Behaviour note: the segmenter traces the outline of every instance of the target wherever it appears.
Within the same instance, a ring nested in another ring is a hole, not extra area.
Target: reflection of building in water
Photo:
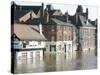
[[[56,71],[56,62],[57,64],[56,58],[56,54],[48,54],[48,53],[44,55],[44,61],[45,67],[44,65],[45,69],[46,72],[52,71]]]
[[[23,64],[27,63],[31,63],[30,64],[40,60],[43,60],[43,55],[42,51],[38,50],[32,50],[30,51],[21,51],[16,53],[17,64],[20,64],[25,63]],[[33,61],[33,59],[34,59],[34,60]]]

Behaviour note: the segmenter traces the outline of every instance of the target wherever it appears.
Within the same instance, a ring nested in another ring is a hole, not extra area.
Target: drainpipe
[[[78,15],[80,15],[76,13],[76,27],[77,31],[76,29],[76,34],[77,40],[76,38],[77,44],[77,50],[75,51],[81,51],[82,49],[80,41],[80,37],[79,33],[80,35],[80,30],[78,22]]]
[[[40,21],[39,27],[39,31],[42,36],[42,25]]]
[[[88,25],[88,8],[86,8],[86,25]]]

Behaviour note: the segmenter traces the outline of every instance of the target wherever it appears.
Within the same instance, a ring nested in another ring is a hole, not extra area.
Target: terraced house
[[[51,9],[54,8],[50,5],[47,5],[46,9],[45,7],[45,14],[44,12],[45,16],[45,19],[47,24],[45,25],[43,25],[43,33],[46,38],[47,38],[46,45],[46,51],[49,52],[61,52],[72,51],[73,49],[73,43],[75,36],[74,38],[75,34],[75,27],[68,19],[68,13],[64,14],[62,14],[62,12],[58,9]]]
[[[97,35],[96,30],[96,24],[95,26],[96,22],[95,20],[95,24],[91,23],[89,19],[88,18],[88,8],[86,8],[86,12],[83,12],[83,9],[81,5],[79,5],[76,10],[76,12],[74,16],[70,16],[70,18],[69,18],[71,22],[75,25],[77,29],[76,32],[76,38],[77,36],[76,42],[77,46],[77,50],[84,50],[82,51],[87,50],[95,50],[96,46],[96,42],[95,44],[96,40],[96,37],[95,36]]]

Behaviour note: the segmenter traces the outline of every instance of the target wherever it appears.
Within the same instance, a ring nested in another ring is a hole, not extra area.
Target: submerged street
[[[94,50],[90,51],[83,51],[85,52],[80,51],[66,52],[66,54],[62,53],[53,53],[55,52],[49,53],[50,52],[46,53],[45,51],[43,59],[39,59],[41,58],[37,55],[34,59],[33,57],[29,59],[29,58],[20,59],[22,58],[20,57],[21,58],[16,58],[17,63],[15,65],[15,73],[25,73],[40,72],[46,72],[57,71],[61,71],[76,70],[81,70],[92,69],[96,69],[97,67],[97,57]]]

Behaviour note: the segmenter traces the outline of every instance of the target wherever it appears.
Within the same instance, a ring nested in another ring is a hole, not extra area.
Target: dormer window
[[[83,22],[86,24],[86,21]]]
[[[88,25],[88,21],[84,21],[85,24]]]

